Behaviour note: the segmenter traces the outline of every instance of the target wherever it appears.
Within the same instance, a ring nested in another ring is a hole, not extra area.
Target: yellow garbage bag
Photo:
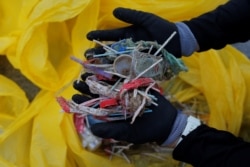
[[[223,49],[218,51],[212,50],[202,53],[196,53],[189,57],[183,59],[189,70],[188,72],[181,73],[177,79],[179,84],[171,83],[171,87],[165,85],[177,100],[182,103],[187,103],[200,96],[201,95],[205,98],[195,101],[198,103],[208,103],[209,119],[206,120],[209,125],[216,128],[229,131],[236,135],[239,134],[242,122],[242,119],[249,120],[249,106],[246,102],[246,97],[250,96],[246,86],[250,77],[245,76],[250,74],[246,71],[250,70],[250,62],[248,58],[237,50],[231,46],[228,46]]]
[[[84,51],[94,44],[85,39],[86,32],[96,28],[109,28],[126,25],[112,17],[112,12],[115,7],[122,6],[152,12],[170,20],[179,21],[193,17],[210,10],[227,1],[223,0],[215,1],[194,0],[188,1],[161,0],[151,1],[121,1],[115,0],[107,1],[103,0],[81,1],[56,0],[52,2],[48,0],[42,1],[11,0],[12,4],[0,1],[0,9],[5,17],[0,17],[1,22],[4,26],[0,27],[0,53],[6,55],[14,67],[20,69],[22,73],[34,83],[43,89],[36,97],[30,105],[21,90],[5,77],[0,78],[0,90],[9,90],[0,96],[5,100],[0,102],[1,107],[0,116],[1,121],[0,134],[0,166],[35,167],[39,166],[52,167],[97,166],[173,166],[178,163],[169,159],[165,161],[150,161],[146,158],[135,159],[134,163],[129,164],[123,159],[115,157],[110,161],[108,156],[101,152],[91,152],[82,148],[80,139],[74,128],[71,115],[60,112],[60,108],[55,99],[57,93],[63,86],[68,88],[59,94],[69,99],[76,91],[72,88],[71,83],[79,73],[81,66],[69,60],[71,55],[81,58]],[[196,53],[190,57],[183,59],[189,70],[170,82],[163,83],[164,88],[169,92],[180,102],[186,104],[192,102],[192,104],[198,103],[199,107],[194,108],[201,112],[207,111],[207,123],[214,127],[227,130],[233,133],[248,136],[247,130],[250,126],[250,104],[248,104],[250,93],[246,85],[250,84],[249,61],[245,56],[232,47],[228,46],[220,51],[211,50],[201,53]],[[6,14],[13,19],[8,20]],[[13,9],[9,9],[13,5]]]
[[[53,1],[53,4],[50,0],[40,1],[36,0],[30,1],[20,0],[13,0],[9,1],[0,1],[0,12],[5,17],[0,17],[0,22],[4,24],[0,28],[0,54],[8,55],[7,57],[14,67],[19,69],[24,75],[40,88],[55,91],[59,88],[68,83],[72,78],[76,76],[81,66],[76,66],[74,62],[70,60],[70,56],[76,56],[82,59],[83,50],[79,50],[79,46],[78,43],[85,47],[90,47],[91,43],[85,39],[85,35],[89,29],[94,29],[95,24],[98,11],[98,1],[83,0],[83,1],[74,0],[70,1],[66,0],[63,1],[59,0]],[[78,28],[82,28],[80,33]],[[80,14],[81,12],[85,12],[85,14]],[[77,46],[72,47],[72,44]],[[81,20],[79,23],[79,17]]]
[[[24,91],[15,83],[11,80],[2,75],[0,75],[0,109],[1,107],[0,116],[0,140],[9,133],[12,129],[13,128],[17,118],[18,118],[24,113],[27,108],[29,104],[28,98],[26,96]]]
[[[30,127],[26,127],[23,131],[17,131],[10,139],[10,135],[18,129],[19,129],[22,122],[20,118],[24,115],[29,104],[28,98],[26,96],[24,91],[15,83],[11,80],[0,74],[0,131],[0,167],[10,167],[15,166],[14,163],[11,163],[2,156],[1,155],[5,155],[14,161],[22,163],[28,161],[25,154],[18,154],[21,152],[16,152],[13,157],[12,151],[17,151],[17,148],[23,150],[25,149],[26,145],[29,141],[23,133]]]

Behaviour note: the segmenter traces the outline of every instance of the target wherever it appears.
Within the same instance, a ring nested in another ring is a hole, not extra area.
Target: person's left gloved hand
[[[176,34],[169,42],[165,47],[166,50],[172,54],[177,57],[181,57],[181,50],[180,39],[177,27],[173,22],[164,19],[154,14],[146,12],[125,8],[118,7],[113,11],[113,15],[118,19],[124,22],[131,24],[125,27],[107,30],[99,30],[91,31],[87,34],[87,38],[90,40],[94,39],[104,41],[118,41],[127,38],[131,38],[135,42],[142,40],[147,41],[156,41],[157,43],[162,45],[175,31]],[[98,54],[97,48],[94,48],[94,52]],[[85,53],[90,53],[93,49],[87,52]]]
[[[176,109],[164,96],[157,92],[152,90],[151,93],[153,95],[157,98],[156,104],[157,102],[158,106],[152,105],[149,108],[153,111],[151,112],[142,114],[142,116],[137,117],[134,123],[132,125],[130,119],[118,121],[99,123],[92,125],[91,128],[92,133],[97,136],[102,138],[107,139],[111,138],[120,141],[125,141],[136,144],[141,144],[149,142],[156,142],[159,144],[167,143],[166,142],[170,134],[171,141],[167,142],[168,144],[177,139],[185,126],[186,122],[186,116],[182,117],[178,113]],[[76,102],[76,103],[80,103],[90,99],[94,96],[98,96],[87,92],[89,92],[88,87],[84,82],[74,82],[74,88],[86,95],[73,95],[72,100]],[[173,134],[175,134],[177,128],[180,132],[176,133],[179,134],[173,138]],[[179,117],[180,118],[183,118],[184,121],[180,121]],[[86,74],[82,76],[84,80],[85,78]],[[175,120],[178,118],[178,121]]]

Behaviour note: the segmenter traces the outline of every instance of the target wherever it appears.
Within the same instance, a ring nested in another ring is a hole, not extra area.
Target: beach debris
[[[72,56],[71,59],[81,64],[85,72],[93,74],[86,78],[85,82],[88,86],[91,93],[99,95],[99,97],[77,104],[71,100],[68,100],[63,97],[57,97],[57,100],[64,112],[74,114],[74,123],[77,131],[82,139],[83,147],[93,151],[100,147],[102,139],[93,135],[90,130],[91,125],[96,123],[113,121],[131,119],[131,125],[135,122],[137,117],[146,113],[153,112],[148,107],[151,105],[157,105],[157,100],[150,92],[151,89],[162,92],[157,82],[160,81],[168,80],[177,75],[182,71],[188,71],[182,60],[176,58],[164,48],[176,33],[175,31],[162,45],[152,41],[141,41],[133,42],[130,38],[121,40],[108,45],[96,40],[93,41],[101,46],[104,51],[102,54],[89,54],[86,61],[77,58]],[[130,163],[129,159],[123,154],[123,149],[128,149],[131,145],[120,148],[116,144],[117,151],[108,150],[111,155],[118,155],[123,157]]]

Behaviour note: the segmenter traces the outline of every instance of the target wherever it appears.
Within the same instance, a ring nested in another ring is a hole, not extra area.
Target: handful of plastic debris
[[[89,129],[92,124],[105,121],[111,121],[131,119],[131,124],[135,121],[137,116],[151,112],[146,106],[157,105],[157,100],[154,96],[150,94],[150,89],[162,92],[157,82],[158,81],[168,80],[177,75],[182,71],[188,71],[182,60],[176,58],[165,50],[164,47],[170,39],[168,39],[162,46],[155,42],[147,41],[142,41],[134,42],[130,39],[123,39],[123,40],[115,42],[110,45],[106,45],[98,41],[94,41],[103,47],[104,53],[88,55],[86,62],[73,57],[71,58],[82,65],[85,72],[94,74],[88,77],[87,77],[85,82],[88,86],[91,93],[100,95],[98,97],[84,102],[80,104],[77,104],[71,100],[67,100],[62,97],[57,97],[57,101],[61,106],[64,112],[70,113],[74,114],[74,121],[77,132],[81,136],[83,145],[86,148],[90,150],[95,150],[101,145],[102,139],[94,136]]]

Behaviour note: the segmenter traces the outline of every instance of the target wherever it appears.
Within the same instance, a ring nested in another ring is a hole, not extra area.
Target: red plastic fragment
[[[68,104],[68,102],[65,98],[60,96],[61,97],[56,97],[56,99],[59,104],[63,110],[64,111],[68,113],[70,113],[70,108]]]
[[[123,84],[120,90],[120,94],[123,94],[124,91],[127,91],[139,88],[139,87],[143,87],[148,86],[155,81],[151,78],[138,78],[138,79],[130,81],[130,82]]]
[[[100,108],[104,108],[118,105],[117,99],[111,98],[113,99],[106,99],[101,101],[100,104]]]
[[[79,114],[73,114],[73,119],[76,130],[78,133],[83,133],[85,125],[84,121],[84,117]]]

